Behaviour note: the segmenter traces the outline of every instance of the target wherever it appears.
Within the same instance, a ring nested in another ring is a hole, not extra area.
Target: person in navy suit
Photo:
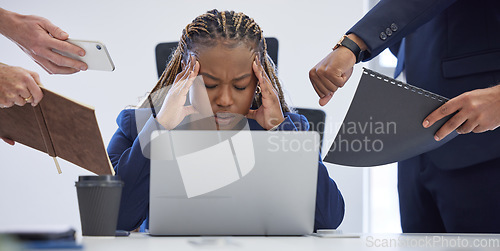
[[[406,232],[467,232],[500,233],[500,130],[496,129],[500,123],[500,3],[496,0],[382,0],[350,29],[331,53],[310,70],[309,75],[313,86],[320,98],[320,105],[325,105],[337,89],[342,87],[350,77],[355,63],[370,60],[388,47],[398,58],[397,73],[404,69],[407,82],[451,99],[426,117],[421,123],[426,128],[448,115],[454,114],[435,134],[435,140],[441,140],[454,130],[461,134],[440,148],[398,163],[398,183],[402,230]]]
[[[121,230],[134,230],[142,224],[148,225],[150,177],[150,162],[147,149],[152,130],[171,130],[181,128],[194,128],[220,130],[233,130],[248,119],[248,130],[308,130],[309,126],[306,117],[292,112],[285,102],[280,82],[276,75],[274,64],[267,53],[265,39],[260,28],[253,19],[242,13],[212,10],[198,17],[184,29],[178,46],[172,55],[163,74],[146,101],[136,109],[128,109],[121,112],[117,119],[119,128],[113,136],[107,150],[115,171],[125,182],[122,195],[117,228]],[[314,229],[330,229],[339,227],[344,215],[344,200],[334,181],[330,177],[324,164],[319,159]],[[188,95],[191,105],[185,105]]]

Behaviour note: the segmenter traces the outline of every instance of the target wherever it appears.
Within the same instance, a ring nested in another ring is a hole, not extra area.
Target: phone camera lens
[[[97,46],[96,44],[96,48],[99,50],[101,50],[102,47],[98,44]]]

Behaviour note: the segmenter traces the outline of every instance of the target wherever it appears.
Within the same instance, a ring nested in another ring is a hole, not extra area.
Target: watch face
[[[343,40],[348,36],[344,35],[343,35],[339,41],[333,48],[333,50],[337,49],[338,47],[342,46],[342,44]]]

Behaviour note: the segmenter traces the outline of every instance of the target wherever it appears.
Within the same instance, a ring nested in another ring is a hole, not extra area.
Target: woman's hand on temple
[[[185,106],[187,95],[190,88],[198,74],[200,67],[199,62],[193,57],[191,57],[187,65],[184,66],[182,71],[177,75],[166,96],[162,106],[156,118],[158,122],[164,126],[167,130],[171,130],[180,124],[183,119],[187,116],[197,112],[193,106]]]
[[[282,113],[281,105],[277,91],[272,87],[271,81],[264,70],[261,64],[257,62],[257,57],[253,64],[253,70],[258,80],[258,84],[261,88],[262,104],[258,109],[254,110],[250,110],[246,117],[250,119],[256,120],[261,126],[267,130],[269,130],[278,125],[284,121],[283,111]]]

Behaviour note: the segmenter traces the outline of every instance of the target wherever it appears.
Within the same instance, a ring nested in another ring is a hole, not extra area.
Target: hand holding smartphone
[[[105,45],[103,43],[96,41],[92,41],[72,39],[65,40],[70,43],[78,46],[85,50],[85,56],[81,57],[81,56],[65,52],[59,51],[54,49],[52,50],[64,56],[85,62],[87,65],[89,70],[114,71],[115,67]]]

